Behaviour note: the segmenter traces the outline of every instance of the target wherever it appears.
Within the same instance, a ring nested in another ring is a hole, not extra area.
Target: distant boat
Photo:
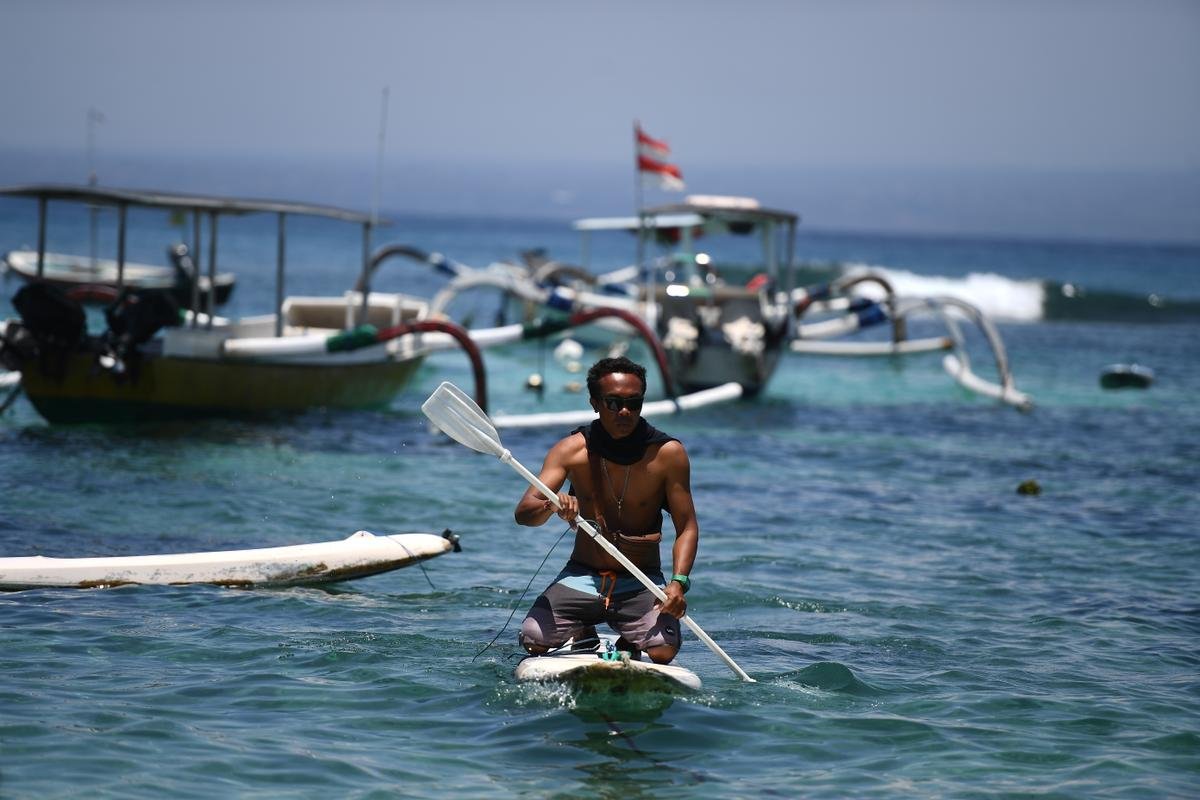
[[[71,297],[85,303],[112,303],[122,288],[143,292],[159,291],[169,293],[182,308],[192,307],[192,281],[198,282],[197,302],[203,308],[211,285],[216,285],[215,305],[222,305],[228,301],[236,282],[236,275],[228,272],[218,273],[213,280],[203,274],[196,278],[186,245],[178,244],[167,249],[174,263],[172,267],[125,262],[123,269],[118,269],[118,261],[111,259],[93,259],[89,257],[49,252],[44,253],[42,265],[39,269],[37,252],[29,250],[10,251],[4,255],[4,264],[11,273],[28,282],[43,281],[62,289]]]
[[[431,302],[431,314],[440,314],[458,291],[488,284],[524,302],[532,320],[546,308],[575,315],[617,311],[616,317],[599,320],[598,324],[621,335],[636,332],[663,348],[664,375],[678,391],[693,393],[737,382],[748,397],[763,390],[772,376],[789,337],[792,304],[786,291],[792,289],[792,260],[798,216],[791,212],[762,208],[754,199],[716,196],[690,196],[685,203],[645,209],[633,217],[579,219],[573,226],[582,234],[585,257],[580,267],[546,259],[539,250],[526,254],[526,266],[504,265],[499,269],[475,270],[440,258],[433,265],[456,276]],[[592,275],[586,256],[593,232],[624,232],[637,237],[639,258],[636,264],[605,276]],[[725,237],[730,235],[750,240],[759,252],[751,270],[759,274],[746,285],[733,272],[725,274],[698,242],[701,237]],[[669,249],[670,254],[656,259],[641,258],[655,242]]]
[[[1105,389],[1120,389],[1129,388],[1144,389],[1149,387],[1154,381],[1154,373],[1152,369],[1138,364],[1113,364],[1107,366],[1101,371],[1100,380],[1101,387]]]
[[[51,423],[123,422],[304,411],[313,408],[373,408],[386,406],[413,376],[424,358],[412,330],[462,330],[451,324],[424,319],[427,303],[407,295],[349,291],[337,297],[284,297],[286,216],[293,215],[321,216],[361,225],[368,244],[374,221],[369,216],[344,209],[286,202],[53,185],[37,185],[0,189],[0,195],[38,199],[40,260],[45,264],[44,237],[48,204],[63,201],[118,207],[118,273],[124,273],[123,254],[128,206],[146,207],[206,216],[211,234],[207,255],[210,279],[216,272],[217,221],[221,215],[270,214],[279,217],[275,313],[232,320],[215,317],[211,298],[198,310],[181,310],[163,293],[133,293],[105,312],[109,328],[99,334],[89,333],[79,304],[49,284],[37,282],[23,286],[12,300],[22,319],[0,321],[0,366],[21,372],[21,387],[37,411]]]

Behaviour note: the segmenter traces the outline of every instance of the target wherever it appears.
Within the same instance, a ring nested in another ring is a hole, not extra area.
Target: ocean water
[[[958,389],[933,354],[888,361],[786,356],[763,397],[657,421],[688,445],[702,541],[689,602],[693,618],[758,682],[743,684],[690,633],[679,660],[703,678],[698,694],[598,697],[513,681],[520,615],[568,554],[561,527],[517,528],[510,513],[525,485],[512,469],[429,432],[418,405],[444,378],[470,387],[470,371],[459,353],[433,356],[387,410],[145,427],[47,426],[23,398],[0,417],[0,554],[71,556],[229,549],[341,538],[361,528],[383,533],[453,528],[465,548],[417,567],[324,588],[237,590],[203,586],[0,593],[0,797],[251,797],[903,797],[1186,798],[1200,793],[1200,493],[1200,249],[1183,247],[907,238],[805,232],[797,247],[809,278],[865,267],[884,270],[904,293],[964,295],[998,319],[1018,387],[1034,397],[1035,410],[1023,414]],[[563,223],[404,217],[375,240],[402,241],[479,266],[535,246],[572,260],[578,247]],[[486,353],[493,412],[583,407],[548,345],[527,344]],[[313,294],[347,289],[362,248],[358,232],[333,223],[295,221],[290,227],[291,291]],[[222,223],[221,253],[240,279],[229,315],[267,311],[272,295],[274,239],[248,220]],[[1102,391],[1097,378],[1105,364],[1134,361],[1154,368],[1157,381],[1146,391]],[[147,214],[130,237],[130,258],[158,262],[175,228]],[[34,242],[32,203],[0,204],[0,250]],[[504,444],[532,470],[562,430],[505,431]],[[426,267],[396,261],[378,284],[429,295],[442,284]],[[88,244],[86,216],[64,211],[50,226],[50,249],[82,251]],[[493,297],[462,298],[461,314],[485,326],[501,312]],[[629,242],[597,251],[597,266],[619,265]],[[533,371],[546,376],[542,397],[523,388]],[[0,316],[11,315],[12,279],[3,282]],[[1023,480],[1037,480],[1041,495],[1018,495]],[[973,350],[977,371],[987,376],[988,354]],[[914,336],[937,332],[932,320],[914,324]]]

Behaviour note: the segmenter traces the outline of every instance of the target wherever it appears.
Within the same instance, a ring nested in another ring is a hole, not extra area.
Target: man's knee
[[[674,659],[680,648],[668,645],[660,645],[658,646],[650,647],[644,650],[645,654],[654,662],[660,664],[668,664]]]
[[[544,653],[556,646],[555,642],[550,641],[541,624],[532,617],[526,617],[522,624],[518,637],[519,644],[529,653],[533,655],[539,655]]]

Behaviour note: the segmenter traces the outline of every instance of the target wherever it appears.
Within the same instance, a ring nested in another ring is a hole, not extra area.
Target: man
[[[571,524],[580,513],[653,581],[663,587],[667,600],[662,603],[588,535],[577,529],[572,556],[554,582],[538,597],[523,623],[519,639],[525,650],[536,655],[560,646],[573,637],[578,642],[595,636],[594,625],[606,621],[620,636],[619,649],[645,652],[655,663],[670,663],[682,644],[679,620],[687,612],[685,598],[700,535],[690,488],[690,462],[681,442],[651,427],[640,415],[646,389],[645,368],[624,357],[600,359],[588,372],[587,382],[591,405],[600,417],[557,442],[547,454],[539,478],[558,495],[561,507],[556,514]],[[532,487],[525,492],[514,511],[515,521],[524,526],[542,526],[555,512],[554,505]],[[664,584],[659,550],[663,509],[670,512],[676,533],[672,554],[672,579]],[[569,479],[571,492],[559,491]]]

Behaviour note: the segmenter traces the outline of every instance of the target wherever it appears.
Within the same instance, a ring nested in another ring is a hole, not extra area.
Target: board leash
[[[472,658],[472,662],[489,649],[504,633],[529,589],[554,550],[572,528],[568,526],[550,548],[533,574],[518,599],[514,603],[507,619],[500,631],[479,651]]]

